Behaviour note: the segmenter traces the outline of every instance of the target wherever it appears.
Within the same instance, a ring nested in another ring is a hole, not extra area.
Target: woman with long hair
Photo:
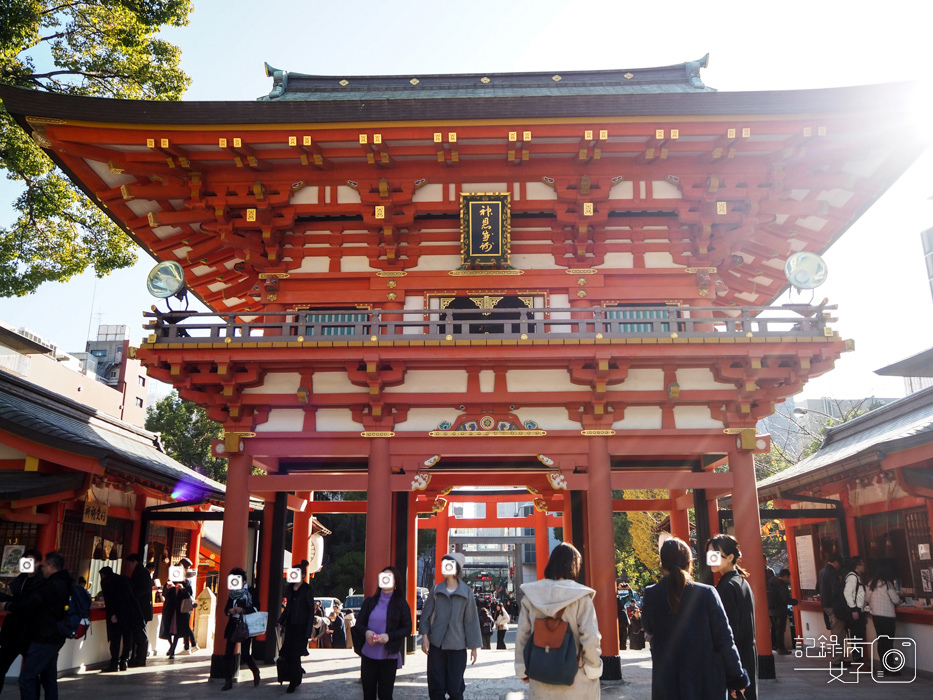
[[[361,656],[361,676],[364,700],[392,700],[397,669],[402,667],[405,655],[403,646],[412,629],[412,618],[411,609],[406,599],[404,581],[398,569],[388,565],[379,575],[378,588],[373,595],[364,600],[351,632],[355,652]]]
[[[726,700],[730,690],[740,691],[749,685],[749,680],[740,659],[723,605],[714,587],[694,582],[691,576],[693,560],[689,546],[680,539],[672,537],[664,542],[660,549],[660,563],[665,575],[660,582],[645,589],[642,614],[644,629],[651,639],[652,669],[652,700]]]
[[[746,579],[749,573],[737,564],[742,555],[737,541],[729,535],[719,534],[710,539],[707,545],[707,552],[717,552],[710,564],[710,568],[721,576],[716,588],[726,613],[743,666],[749,677],[750,684],[744,691],[746,700],[757,700],[757,651],[755,639],[754,606],[752,590]]]
[[[314,598],[310,587],[306,580],[309,562],[303,559],[296,567],[300,572],[300,580],[287,585],[285,597],[286,603],[278,622],[279,627],[285,632],[279,656],[279,666],[278,673],[280,682],[286,679],[289,683],[286,693],[294,693],[301,681],[304,671],[301,665],[301,657],[307,649],[312,627],[314,623]]]
[[[235,655],[236,646],[238,642],[234,641],[233,635],[243,614],[255,613],[257,609],[258,594],[254,588],[247,586],[245,569],[240,568],[232,568],[229,576],[239,576],[243,584],[241,588],[229,590],[228,597],[224,610],[229,619],[224,632],[226,643],[224,657],[224,671],[225,683],[221,690],[226,691],[232,689],[234,676],[238,674],[239,670]],[[258,686],[260,682],[260,671],[251,653],[251,647],[252,637],[248,638],[240,642],[240,661],[245,663],[252,673],[254,686]]]
[[[497,650],[503,650],[507,649],[505,642],[505,638],[509,622],[511,621],[510,617],[504,606],[497,601],[493,606],[493,611],[495,619],[495,625],[497,632]]]
[[[517,626],[515,649],[515,667],[517,677],[529,684],[529,698],[566,698],[576,700],[598,700],[600,693],[599,679],[602,674],[602,661],[600,655],[600,635],[593,601],[596,591],[577,582],[582,563],[582,554],[572,545],[563,541],[552,551],[544,573],[546,578],[521,586],[523,597]],[[524,650],[534,630],[536,618],[558,617],[567,622],[580,653],[580,664],[571,686],[549,684],[529,679],[526,672]]]
[[[884,676],[900,676],[900,670],[889,670],[884,662],[886,653],[890,651],[893,646],[892,639],[895,635],[896,619],[896,606],[901,605],[903,600],[896,588],[897,571],[895,559],[884,559],[879,562],[875,575],[869,584],[867,598],[869,612],[874,623],[878,644],[878,651]]]

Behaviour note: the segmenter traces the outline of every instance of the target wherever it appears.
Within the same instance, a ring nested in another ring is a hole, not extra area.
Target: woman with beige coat
[[[517,677],[529,684],[529,698],[533,700],[571,699],[576,700],[598,700],[600,696],[600,678],[602,674],[602,662],[600,656],[600,636],[593,600],[596,591],[576,582],[582,563],[582,555],[570,543],[561,543],[553,550],[545,570],[545,578],[522,586],[523,597],[518,622],[515,649],[515,667]],[[529,679],[525,673],[524,649],[534,629],[534,620],[543,617],[555,617],[558,612],[567,623],[580,653],[581,665],[571,686],[552,685]]]

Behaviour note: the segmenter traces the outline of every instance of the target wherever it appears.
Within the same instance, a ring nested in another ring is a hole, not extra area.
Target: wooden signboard
[[[460,198],[462,252],[461,257],[462,267],[466,269],[497,268],[502,269],[510,267],[510,193],[461,193]]]
[[[83,522],[87,524],[106,525],[108,514],[108,506],[90,501],[86,501],[83,513]]]

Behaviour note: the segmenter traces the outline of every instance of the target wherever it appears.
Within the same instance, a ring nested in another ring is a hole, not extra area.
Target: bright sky
[[[915,0],[890,0],[863,12],[850,2],[785,0],[765,3],[736,0],[701,3],[673,0],[663,3],[594,0],[584,3],[550,0],[436,0],[312,2],[306,1],[198,0],[189,26],[164,34],[183,49],[183,68],[194,81],[185,100],[251,100],[269,92],[272,80],[264,76],[263,62],[287,71],[331,75],[422,74],[636,68],[676,64],[710,54],[710,67],[701,73],[705,84],[721,91],[799,89],[909,80],[930,80],[929,32],[933,7]],[[856,352],[845,355],[833,372],[808,384],[805,397],[903,396],[902,380],[875,376],[873,370],[933,346],[932,302],[919,233],[933,225],[933,150],[929,149],[912,168],[826,255],[830,279],[816,293],[839,305],[837,330],[856,341]],[[17,327],[26,327],[67,350],[81,350],[98,323],[130,325],[133,343],[142,339],[142,312],[155,301],[145,292],[145,275],[154,263],[146,257],[135,267],[97,281],[90,273],[63,284],[49,284],[27,299],[0,299],[0,318]],[[933,99],[913,108],[919,123],[929,126]],[[8,188],[0,187],[0,198],[12,196]]]

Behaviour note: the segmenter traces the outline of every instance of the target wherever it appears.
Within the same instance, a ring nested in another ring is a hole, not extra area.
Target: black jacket
[[[307,582],[302,582],[297,590],[290,585],[286,588],[286,601],[285,608],[279,619],[279,624],[289,628],[304,628],[306,637],[310,638],[312,628],[314,624],[314,611],[315,603],[313,593],[310,586]]]
[[[405,597],[401,595],[390,598],[387,610],[386,633],[390,638],[386,645],[386,650],[389,655],[400,652],[406,638],[412,633],[412,618],[411,609]],[[355,624],[351,631],[353,639],[354,652],[361,655],[370,616],[372,612],[378,603],[380,594],[365,599],[356,618]]]
[[[3,621],[2,628],[0,628],[0,645],[22,646],[24,641],[28,647],[28,640],[24,639],[25,632],[22,618],[12,613],[8,613]],[[42,570],[37,568],[35,575],[31,577],[24,573],[19,574],[10,584],[11,595],[3,595],[2,600],[6,602],[18,600],[35,587],[44,581]]]
[[[65,608],[69,600],[73,580],[66,569],[54,573],[39,584],[33,587],[18,600],[14,600],[9,603],[9,611],[21,617],[24,630],[30,641],[46,644],[64,644],[65,638],[57,629],[57,623],[65,617]]]
[[[153,619],[153,604],[152,589],[153,583],[151,577],[143,564],[140,562],[135,564],[132,573],[129,578],[132,589],[145,621],[148,622]]]
[[[754,612],[754,603],[752,591],[746,580],[734,570],[723,575],[715,588],[719,594],[733,633],[734,641],[744,668],[748,674],[751,683],[744,691],[747,700],[757,700],[757,653],[755,637]]]
[[[230,616],[230,610],[234,607],[242,607],[245,614],[249,614],[257,612],[258,608],[255,603],[258,599],[258,594],[255,588],[249,586],[248,591],[249,597],[245,599],[241,598],[238,602],[232,596],[228,596],[224,609],[224,613],[229,617],[224,633],[224,638],[229,640],[236,627],[240,616]]]
[[[111,574],[101,579],[101,589],[104,597],[108,631],[112,624],[121,632],[142,628],[145,622],[137,600],[131,587],[129,579],[119,574]],[[111,617],[117,617],[117,622],[113,623]]]
[[[820,603],[823,608],[833,608],[834,604],[834,593],[835,585],[839,577],[839,573],[834,565],[828,562],[819,573],[818,578],[818,592],[820,596]]]

